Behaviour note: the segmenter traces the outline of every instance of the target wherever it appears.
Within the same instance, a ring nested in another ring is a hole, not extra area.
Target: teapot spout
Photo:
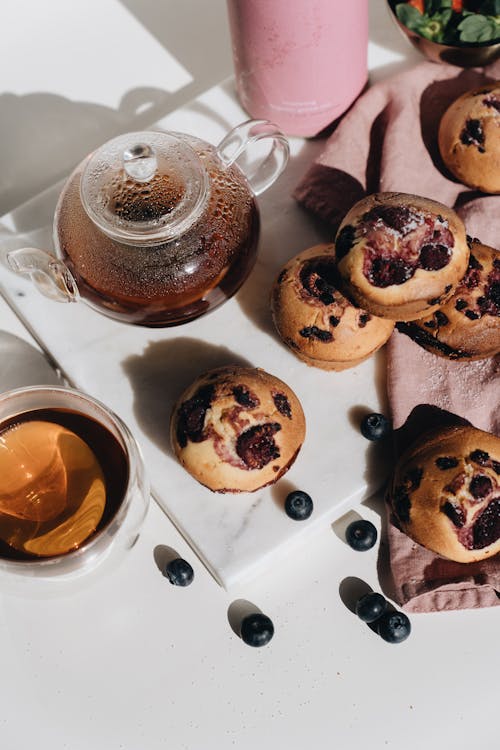
[[[8,252],[6,257],[9,268],[18,274],[29,276],[39,291],[45,296],[53,300],[61,302],[76,302],[80,298],[76,282],[72,274],[65,264],[55,258],[52,254],[42,250],[33,248],[23,248]]]

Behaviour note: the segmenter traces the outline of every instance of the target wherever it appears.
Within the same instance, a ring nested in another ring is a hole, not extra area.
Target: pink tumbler
[[[286,134],[310,137],[315,135],[346,111],[365,85],[367,78],[368,16],[368,0],[227,0],[238,95],[243,106],[252,117],[268,119],[277,124]]]

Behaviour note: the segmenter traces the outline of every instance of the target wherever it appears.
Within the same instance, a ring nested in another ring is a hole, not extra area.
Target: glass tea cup
[[[104,144],[79,164],[63,187],[54,216],[54,243],[56,256],[38,248],[22,248],[8,252],[7,261],[12,271],[28,276],[44,295],[61,302],[75,302],[81,299],[98,312],[126,323],[155,327],[176,325],[192,320],[222,304],[240,288],[255,264],[260,227],[257,197],[272,184],[285,168],[289,155],[288,141],[275,125],[265,120],[251,120],[237,126],[216,146],[194,136],[170,131],[146,131],[121,135]]]
[[[76,390],[60,386],[33,386],[0,393],[0,576],[6,574],[11,581],[23,576],[35,579],[67,580],[91,571],[106,558],[118,558],[136,542],[149,505],[149,487],[140,450],[130,431],[118,416],[97,400]]]

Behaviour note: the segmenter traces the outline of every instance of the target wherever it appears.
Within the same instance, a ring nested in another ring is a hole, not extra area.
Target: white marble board
[[[321,142],[291,139],[292,158],[285,172],[269,191],[259,198],[262,224],[258,263],[239,294],[211,314],[180,327],[160,330],[129,326],[108,319],[82,304],[62,305],[42,297],[27,280],[17,276],[0,264],[0,283],[6,300],[63,370],[73,385],[104,401],[128,423],[142,447],[155,498],[217,580],[227,588],[266,569],[266,565],[285,558],[302,543],[372,491],[383,476],[383,470],[371,472],[374,461],[373,448],[360,436],[357,424],[361,408],[382,409],[385,391],[383,352],[354,369],[334,374],[308,367],[296,359],[277,339],[270,317],[268,301],[270,287],[281,264],[298,252],[329,237],[294,202],[290,193],[322,146]],[[273,487],[249,495],[216,495],[194,481],[174,459],[169,446],[169,416],[174,399],[202,370],[237,361],[259,366],[289,383],[302,401],[307,421],[307,438],[291,471]],[[152,126],[188,132],[217,144],[230,128],[247,118],[235,98],[231,79]],[[0,251],[23,246],[51,248],[51,222],[60,184],[0,219]],[[288,519],[283,510],[283,498],[293,488],[305,489],[314,499],[315,511],[308,521],[299,523]]]

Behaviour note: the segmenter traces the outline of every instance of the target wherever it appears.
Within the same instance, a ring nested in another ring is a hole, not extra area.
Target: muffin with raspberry
[[[443,307],[425,318],[411,322],[397,324],[398,329],[409,336],[417,343],[427,350],[447,359],[456,360],[468,360],[481,359],[493,356],[500,352],[500,252],[482,244],[477,239],[469,240],[470,254],[468,269],[453,295]]]
[[[340,279],[337,272],[333,244],[322,244],[310,248],[291,259],[281,270],[272,288],[271,303],[273,319],[277,330],[284,343],[305,363],[322,369],[339,371],[355,366],[369,357],[387,341],[394,328],[394,321],[380,318],[352,304],[340,291]]]
[[[400,321],[416,320],[440,308],[451,295],[466,271],[469,257],[464,224],[453,210],[433,200],[409,194],[391,192],[370,195],[355,204],[342,221],[335,242],[338,267],[346,294],[358,305],[374,315]]]
[[[388,496],[398,527],[416,542],[442,556],[457,562],[474,562],[496,555],[500,550],[500,438],[470,426],[453,426],[425,433],[400,457],[390,484]]]
[[[286,473],[297,457],[305,437],[305,417],[298,398],[286,383],[261,369],[233,366],[212,370],[200,376],[181,396],[174,409],[171,420],[171,440],[176,456],[187,471],[202,484],[215,492],[251,492],[275,482]]]
[[[489,85],[467,92],[454,101],[447,110],[440,121],[438,136],[439,149],[444,163],[453,175],[461,182],[469,187],[488,193],[496,194],[500,192],[500,82],[497,81]]]

